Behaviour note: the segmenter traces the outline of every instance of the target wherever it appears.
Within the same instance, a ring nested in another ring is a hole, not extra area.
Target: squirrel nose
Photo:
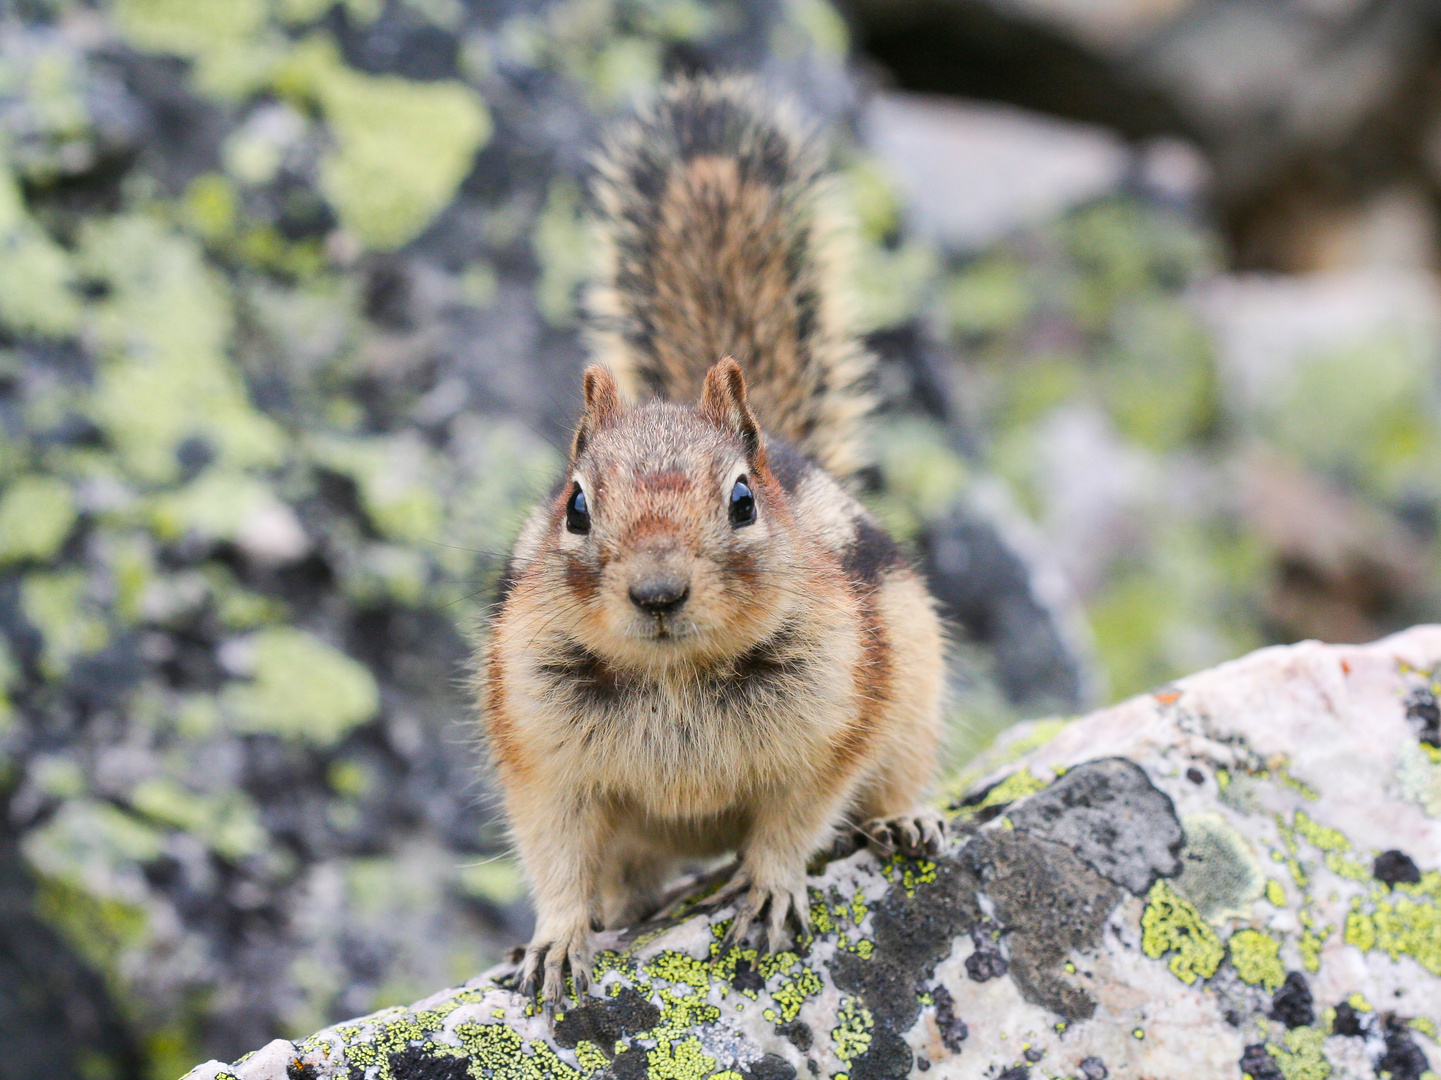
[[[688,583],[672,578],[658,578],[638,583],[630,587],[628,593],[632,602],[643,611],[652,615],[660,615],[672,612],[680,608],[688,598],[689,592]]]

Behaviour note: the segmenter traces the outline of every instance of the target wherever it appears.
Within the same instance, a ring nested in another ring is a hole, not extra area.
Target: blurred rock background
[[[1434,6],[1397,0],[781,0],[0,0],[0,1047],[0,1078],[156,1079],[448,985],[485,967],[528,932],[528,913],[489,805],[464,686],[467,645],[518,517],[558,469],[582,360],[574,299],[587,265],[585,158],[602,124],[672,71],[757,70],[835,134],[839,189],[855,211],[859,315],[884,363],[868,500],[917,549],[954,624],[954,760],[961,761],[1012,720],[1109,701],[1273,641],[1357,641],[1440,614],[1437,223],[1441,181],[1441,67]]]

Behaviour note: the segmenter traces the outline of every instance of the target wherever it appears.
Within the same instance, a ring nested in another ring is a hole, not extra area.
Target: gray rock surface
[[[1103,128],[1073,124],[1012,108],[894,92],[874,94],[862,120],[867,140],[894,175],[905,198],[906,216],[921,234],[948,251],[962,253],[978,251],[1022,227],[1037,225],[1120,189],[1132,165],[1132,154],[1117,135]]]
[[[948,847],[935,861],[879,860],[865,851],[829,863],[809,881],[815,936],[797,951],[768,956],[719,948],[731,911],[690,915],[605,936],[594,969],[596,992],[549,1024],[495,971],[414,1004],[337,1025],[295,1042],[277,1041],[233,1065],[210,1061],[189,1073],[189,1080],[408,1080],[625,1078],[783,1080],[810,1075],[875,1080],[932,1072],[944,1078],[1163,1077],[1201,1080],[1244,1073],[1256,1080],[1424,1080],[1441,1067],[1441,706],[1441,627],[1423,626],[1367,646],[1296,645],[1265,650],[1075,721],[1022,725],[959,781]]]

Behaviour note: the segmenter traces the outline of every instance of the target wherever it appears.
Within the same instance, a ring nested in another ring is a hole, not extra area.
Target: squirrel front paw
[[[779,952],[786,944],[788,922],[794,923],[798,931],[797,942],[809,934],[809,905],[803,871],[779,882],[759,882],[750,868],[743,863],[735,871],[728,882],[705,902],[706,907],[716,909],[736,900],[736,912],[734,920],[722,943],[723,951],[744,943],[752,925],[765,913],[765,951]]]
[[[909,857],[933,856],[939,853],[944,843],[944,820],[939,813],[929,808],[920,808],[902,814],[870,819],[858,828],[870,847],[879,855],[888,856],[898,852]]]
[[[539,988],[542,1003],[547,1013],[551,1014],[563,1003],[565,994],[564,976],[568,967],[572,977],[576,997],[581,998],[588,992],[591,969],[591,930],[587,921],[563,928],[558,933],[545,933],[540,927],[525,951],[519,975],[519,992],[526,997],[533,997]]]

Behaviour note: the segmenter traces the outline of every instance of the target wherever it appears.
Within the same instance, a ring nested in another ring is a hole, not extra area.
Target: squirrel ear
[[[714,365],[707,374],[699,408],[703,416],[738,435],[745,446],[749,459],[758,466],[764,462],[764,451],[758,426],[749,408],[743,374],[735,360],[727,356]]]
[[[607,369],[594,364],[585,370],[583,378],[584,411],[576,430],[571,451],[572,460],[580,456],[596,429],[614,418],[621,411],[617,385],[613,376]]]

